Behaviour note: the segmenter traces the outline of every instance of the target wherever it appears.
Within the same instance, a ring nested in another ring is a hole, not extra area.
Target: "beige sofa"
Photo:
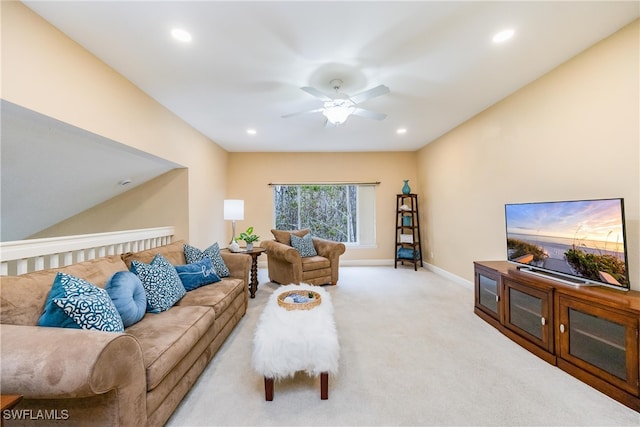
[[[36,326],[57,271],[61,271],[84,279],[102,288],[114,272],[126,270],[133,259],[148,263],[159,252],[174,265],[185,264],[182,240],[162,247],[141,252],[100,258],[61,268],[1,278],[0,291],[1,388],[3,394],[20,394],[25,396],[16,409],[28,419],[22,421],[5,419],[5,425],[51,425],[53,418],[64,424],[88,426],[92,425],[155,426],[164,424],[246,311],[248,300],[248,276],[251,263],[250,257],[229,253],[221,254],[232,275],[219,282],[190,291],[171,309],[157,314],[146,313],[143,319],[119,333],[44,327]],[[49,421],[43,422],[38,416],[48,417]]]

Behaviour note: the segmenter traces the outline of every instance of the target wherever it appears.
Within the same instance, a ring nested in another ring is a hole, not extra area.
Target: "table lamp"
[[[244,201],[235,199],[228,199],[224,201],[224,220],[232,220],[232,238],[230,242],[231,244],[235,239],[235,232],[236,220],[244,220]]]

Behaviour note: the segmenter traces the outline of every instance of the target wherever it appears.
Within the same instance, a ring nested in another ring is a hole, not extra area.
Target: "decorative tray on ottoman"
[[[319,293],[308,290],[295,290],[293,291],[284,292],[279,295],[277,300],[279,305],[287,310],[310,310],[321,303],[321,297]]]

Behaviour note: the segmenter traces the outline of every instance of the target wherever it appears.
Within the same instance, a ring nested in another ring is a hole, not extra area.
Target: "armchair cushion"
[[[313,256],[311,257],[306,257],[301,259],[302,268],[303,272],[311,271],[329,268],[331,267],[330,259],[320,256]]]
[[[291,245],[299,252],[301,257],[310,257],[318,255],[315,249],[311,234],[307,234],[303,237],[299,237],[292,233],[290,236],[291,241]]]
[[[293,234],[299,237],[303,237],[311,232],[309,228],[299,230],[280,230],[272,229],[271,231],[274,237],[277,242],[282,243],[286,245],[291,246],[291,241],[290,236]]]

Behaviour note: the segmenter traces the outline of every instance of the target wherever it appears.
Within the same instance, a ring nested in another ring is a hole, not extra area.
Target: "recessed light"
[[[257,133],[258,132],[254,129],[247,129],[247,134],[252,135],[256,135]]]
[[[396,130],[396,133],[399,134],[404,134],[408,131],[407,130],[406,128],[400,128]]]
[[[132,183],[132,180],[129,178],[124,178],[126,179],[122,179],[118,184],[121,186],[126,186]]]
[[[513,36],[515,32],[513,29],[505,29],[495,34],[492,39],[494,43],[501,43],[508,40],[513,37]]]
[[[172,37],[177,40],[183,42],[189,42],[193,39],[192,38],[191,34],[185,30],[177,28],[173,28],[171,32]]]

